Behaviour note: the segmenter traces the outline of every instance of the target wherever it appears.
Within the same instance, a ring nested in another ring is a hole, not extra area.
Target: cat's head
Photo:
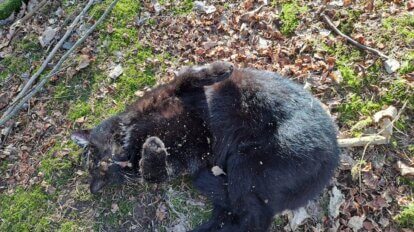
[[[122,145],[122,130],[119,117],[113,117],[104,121],[93,129],[87,130],[81,130],[74,132],[71,136],[72,140],[80,146],[84,148],[84,153],[86,157],[89,168],[89,172],[91,177],[90,184],[90,190],[92,193],[96,193],[107,185],[122,183],[125,179],[125,174],[131,167],[127,156]]]

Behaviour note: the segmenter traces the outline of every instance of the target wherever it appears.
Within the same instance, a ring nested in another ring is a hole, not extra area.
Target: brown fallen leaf
[[[119,209],[119,207],[116,203],[112,203],[114,204],[111,204],[111,211],[112,213],[116,213]]]
[[[407,10],[410,11],[414,9],[414,0],[411,0],[407,2]]]
[[[91,61],[90,57],[87,55],[81,55],[80,58],[80,60],[77,67],[76,68],[77,72],[78,71],[87,67],[88,67]]]

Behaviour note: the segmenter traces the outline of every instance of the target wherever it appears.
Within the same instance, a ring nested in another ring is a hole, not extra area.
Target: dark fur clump
[[[299,86],[281,77],[274,73],[249,69],[236,69],[229,63],[217,62],[210,65],[185,68],[179,72],[175,80],[148,93],[144,97],[133,104],[124,112],[105,121],[92,131],[81,131],[73,134],[73,138],[81,144],[88,147],[91,158],[90,172],[92,176],[91,191],[96,192],[106,184],[117,183],[127,179],[128,173],[140,172],[143,179],[149,182],[159,182],[186,173],[193,177],[195,187],[203,194],[209,197],[214,207],[211,219],[193,231],[218,231],[222,232],[245,231],[267,231],[275,214],[287,209],[295,209],[305,204],[319,193],[329,181],[338,162],[338,150],[334,125],[317,100]],[[212,168],[220,171],[212,173]]]

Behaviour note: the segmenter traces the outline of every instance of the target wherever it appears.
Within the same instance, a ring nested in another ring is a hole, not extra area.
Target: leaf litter
[[[240,2],[193,2],[197,9],[182,15],[168,13],[179,3],[168,3],[164,5],[156,1],[144,4],[141,16],[130,20],[140,29],[139,40],[143,47],[151,47],[156,54],[169,53],[174,61],[166,60],[167,70],[153,69],[159,82],[169,81],[174,75],[173,71],[184,65],[209,62],[220,59],[235,63],[239,67],[253,67],[278,72],[302,84],[325,104],[335,120],[339,118],[338,106],[346,103],[346,94],[337,86],[350,82],[339,67],[343,61],[327,50],[328,47],[346,46],[347,51],[357,50],[331,32],[318,18],[317,13],[321,5],[319,1],[299,2],[299,5],[308,7],[306,11],[297,15],[300,22],[292,35],[281,34],[280,3],[273,6],[271,2],[249,0]],[[281,215],[282,225],[271,227],[275,231],[286,226],[302,231],[331,229],[343,231],[359,230],[378,231],[396,231],[398,227],[392,217],[399,212],[399,205],[407,205],[413,201],[412,189],[396,180],[402,176],[411,176],[414,157],[407,155],[407,150],[380,146],[368,149],[367,163],[362,166],[363,186],[352,180],[351,170],[358,162],[361,149],[350,149],[341,161],[341,165],[332,183],[316,203],[324,210],[314,217],[309,206],[289,215]],[[0,178],[0,192],[13,192],[17,186],[28,187],[41,184],[46,192],[53,193],[56,189],[43,181],[44,177],[38,170],[40,159],[61,139],[65,140],[75,124],[66,118],[66,105],[47,97],[56,90],[56,86],[49,85],[40,96],[27,103],[27,113],[22,113],[12,124],[10,133],[0,148],[0,162],[7,161],[6,169],[0,169],[5,178]],[[380,95],[387,91],[381,85],[399,77],[403,58],[412,48],[412,44],[402,43],[394,33],[388,41],[380,41],[378,35],[383,29],[381,18],[394,17],[405,14],[412,9],[412,2],[390,1],[381,6],[369,0],[366,5],[349,1],[328,1],[329,10],[334,13],[336,26],[344,24],[350,16],[350,10],[360,13],[349,35],[361,43],[389,52],[394,59],[386,61],[380,73],[379,92],[372,91],[358,94]],[[14,41],[35,35],[40,46],[46,48],[62,35],[58,28],[64,28],[66,17],[73,17],[67,11],[66,6],[55,3],[50,7],[56,14],[50,15],[49,9],[44,9],[27,22],[23,32],[18,32]],[[57,77],[68,80],[97,65],[101,65],[111,80],[119,78],[126,72],[120,56],[105,64],[93,64],[94,56],[99,51],[97,40],[89,39],[80,54],[74,55],[73,60]],[[140,205],[144,210],[156,214],[156,219],[145,223],[168,223],[166,228],[173,231],[188,229],[188,222],[180,220],[170,220],[169,207],[162,200],[154,209]],[[372,54],[364,54],[355,61],[345,61],[356,71],[358,78],[365,79],[376,59]],[[12,73],[9,82],[1,85],[2,90],[0,110],[4,99],[13,99],[23,81]],[[104,99],[114,91],[113,83],[106,81],[101,83],[97,93],[92,93],[91,99]],[[395,139],[404,144],[413,144],[412,124],[409,128],[396,134]],[[69,48],[88,26],[85,22],[66,42],[65,49]],[[120,213],[121,205],[113,202],[103,212]],[[7,27],[0,29],[0,45],[10,39],[7,35],[9,31]],[[86,181],[83,175],[79,175],[68,184],[68,191],[79,182]],[[1,58],[16,54],[10,46],[1,49]],[[64,207],[81,207],[79,201],[71,199],[64,201]],[[350,127],[339,124],[340,137],[350,135]],[[158,67],[159,61],[150,57],[142,66]],[[109,24],[102,29],[111,34],[115,33],[113,25]],[[120,226],[127,230],[141,227],[127,223]],[[88,123],[88,117],[82,116],[76,119],[76,123]],[[30,64],[29,72],[37,67],[39,60]],[[219,168],[211,171],[218,175],[225,173]],[[414,75],[411,71],[403,75],[407,80]],[[140,97],[145,90],[139,90],[134,93]],[[400,99],[395,99],[396,106],[401,106]],[[387,158],[373,162],[384,154]],[[86,79],[80,86],[90,85]],[[60,197],[71,196],[62,191]],[[125,196],[116,191],[114,197]],[[408,108],[408,113],[412,113],[413,108]],[[10,68],[0,66],[0,70]],[[138,218],[146,218],[145,213]],[[139,199],[146,197],[144,192]],[[60,153],[64,158],[68,154]],[[160,197],[154,193],[154,198]]]

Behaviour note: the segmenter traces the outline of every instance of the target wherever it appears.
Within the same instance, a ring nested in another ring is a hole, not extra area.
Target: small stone
[[[120,76],[123,72],[123,68],[122,68],[121,64],[116,65],[110,72],[109,75],[110,78],[115,79]]]
[[[352,216],[348,222],[348,226],[352,228],[355,232],[360,230],[363,226],[363,221],[364,223],[365,217],[363,216],[353,216],[353,218]]]
[[[62,46],[63,49],[68,50],[75,44],[71,42],[64,42]]]
[[[324,37],[326,37],[330,35],[331,31],[326,29],[320,29],[319,32],[320,35]]]
[[[54,38],[58,30],[59,29],[55,28],[47,27],[45,31],[43,33],[39,38],[39,41],[42,47],[45,47],[49,45],[50,43]]]
[[[393,59],[389,59],[384,62],[384,65],[387,72],[388,73],[390,74],[395,72],[396,71],[400,68],[400,64],[397,60]]]
[[[329,214],[332,218],[336,218],[339,214],[339,211],[340,207],[345,201],[344,195],[341,192],[335,185],[332,190],[332,192],[329,203],[328,210]]]
[[[270,41],[262,38],[260,37],[259,36],[258,44],[258,48],[261,49],[268,49],[270,45]]]
[[[205,13],[208,14],[214,13],[216,11],[216,7],[213,5],[208,5],[208,6],[203,2],[199,1],[195,1],[194,4],[194,8],[197,10]]]

